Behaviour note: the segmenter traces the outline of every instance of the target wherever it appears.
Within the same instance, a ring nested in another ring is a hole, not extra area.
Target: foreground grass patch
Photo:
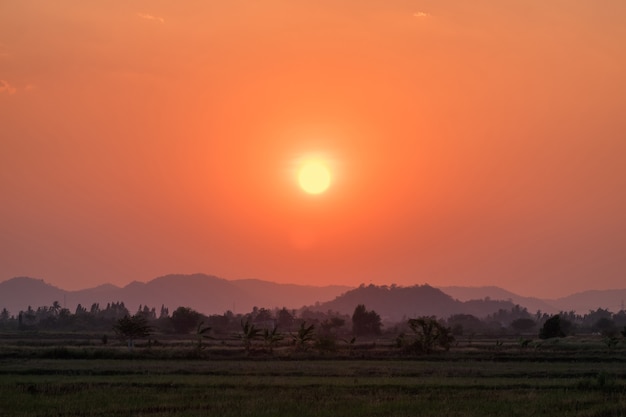
[[[461,362],[393,361],[147,361],[60,360],[4,361],[0,367],[0,415],[29,417],[66,416],[266,416],[297,415],[301,417],[318,416],[626,416],[625,364],[606,364],[605,369],[597,369],[597,364]]]

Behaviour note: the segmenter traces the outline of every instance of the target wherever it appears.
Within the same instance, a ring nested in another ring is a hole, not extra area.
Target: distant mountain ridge
[[[11,314],[16,314],[21,310],[26,310],[29,305],[34,308],[51,305],[55,300],[74,313],[78,304],[88,308],[94,303],[99,303],[104,306],[108,303],[122,301],[131,312],[135,312],[140,304],[158,309],[164,304],[171,311],[180,306],[190,307],[205,314],[221,314],[229,310],[236,312],[249,312],[255,306],[268,308],[283,307],[294,309],[321,301],[331,300],[352,287],[334,285],[321,287],[291,284],[282,284],[252,279],[231,281],[205,274],[177,275],[173,274],[156,278],[145,283],[134,281],[123,287],[106,284],[88,289],[76,291],[66,291],[53,286],[40,279],[25,277],[17,277],[0,283],[0,308],[7,308]]]
[[[441,287],[442,290],[453,297],[463,301],[488,297],[492,299],[497,299],[510,300],[514,303],[527,308],[529,312],[535,312],[539,310],[545,313],[553,314],[563,311],[574,311],[581,315],[601,308],[608,309],[613,312],[617,312],[624,308],[624,304],[626,301],[626,289],[598,290],[589,290],[554,299],[542,299],[534,297],[527,297],[521,296],[496,286],[472,287],[450,286],[448,287]]]
[[[553,314],[558,312],[560,309],[550,302],[550,300],[545,300],[533,297],[525,297],[495,286],[474,287],[452,286],[440,287],[442,291],[461,301],[465,301],[483,299],[487,297],[494,300],[509,300],[513,303],[527,308],[529,312],[533,313],[539,310],[546,313]]]
[[[228,280],[205,274],[178,275],[174,274],[156,278],[145,283],[135,281],[123,287],[107,284],[79,291],[66,291],[36,278],[18,277],[0,282],[0,308],[6,308],[12,315],[31,307],[50,306],[55,300],[74,312],[78,303],[88,308],[95,302],[104,306],[108,303],[123,301],[131,312],[135,312],[140,304],[159,309],[163,304],[171,310],[184,305],[206,314],[221,314],[228,310],[238,313],[251,311],[254,306],[267,308],[282,307],[296,309],[306,306],[323,311],[330,310],[351,314],[357,304],[365,304],[367,308],[376,310],[383,318],[394,319],[419,315],[436,315],[440,317],[458,313],[471,314],[481,317],[502,308],[507,309],[516,304],[527,308],[532,314],[538,310],[549,314],[573,310],[581,314],[600,308],[607,308],[614,312],[619,312],[626,297],[626,289],[601,291],[593,290],[578,293],[556,299],[542,299],[531,297],[524,297],[495,286],[479,287],[443,287],[439,289],[426,285],[406,287],[368,286],[354,287],[335,285],[321,287],[292,284],[281,284],[254,279]]]

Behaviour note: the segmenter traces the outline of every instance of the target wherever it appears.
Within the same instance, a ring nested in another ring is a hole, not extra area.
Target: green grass
[[[626,365],[620,362],[597,368],[595,364],[577,363],[569,364],[474,362],[382,361],[202,361],[56,360],[3,361],[0,368],[0,416],[197,416],[206,415],[235,416],[275,416],[280,415],[319,416],[626,416]]]
[[[538,348],[522,349],[511,339],[497,345],[494,339],[474,340],[471,345],[461,342],[450,351],[426,356],[408,356],[392,349],[387,341],[361,343],[350,356],[346,351],[294,353],[290,346],[282,346],[272,355],[259,351],[248,357],[239,345],[217,343],[198,354],[190,341],[173,340],[151,347],[141,346],[131,353],[120,342],[103,346],[84,338],[80,344],[50,334],[46,339],[8,338],[0,342],[0,417],[127,416],[299,416],[395,416],[586,416],[591,417],[626,416],[626,353],[623,346],[609,350],[597,339],[570,338],[544,342]]]

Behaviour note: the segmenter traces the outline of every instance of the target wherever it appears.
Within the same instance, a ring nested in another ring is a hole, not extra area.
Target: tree
[[[241,321],[242,334],[239,336],[242,341],[246,352],[249,352],[252,346],[252,342],[257,339],[260,335],[260,329],[258,329],[252,324],[248,321],[245,322]]]
[[[454,335],[470,335],[478,333],[484,332],[486,328],[486,324],[478,318],[470,314],[457,314],[450,316],[447,320],[447,326],[451,328]]]
[[[255,313],[253,321],[258,324],[260,323],[262,324],[266,324],[274,321],[271,311],[267,309],[263,308],[255,310]]]
[[[8,310],[5,308],[4,307],[0,313],[0,322],[8,322],[9,318],[10,320],[10,315]]]
[[[74,314],[77,315],[82,315],[87,313],[87,312],[86,308],[82,306],[83,305],[79,303],[76,308]]]
[[[613,320],[605,317],[603,317],[594,323],[591,329],[594,332],[600,333],[602,335],[610,338],[616,336],[618,332],[618,328]]]
[[[94,315],[95,316],[99,315],[100,311],[101,311],[100,308],[99,303],[93,303],[91,306],[90,310],[90,314]]]
[[[277,326],[281,328],[289,330],[291,327],[294,321],[294,315],[288,311],[284,306],[277,314]]]
[[[169,309],[162,304],[160,312],[159,319],[168,318],[169,316]]]
[[[448,351],[454,339],[451,333],[451,330],[440,323],[435,316],[424,316],[417,318],[408,320],[408,324],[413,331],[415,338],[413,342],[409,345],[409,349],[417,352],[426,353],[430,353],[437,348],[442,348]]]
[[[515,319],[511,324],[510,326],[518,333],[527,332],[531,330],[535,327],[536,323],[533,319],[527,318],[518,318],[520,319]]]
[[[345,320],[339,317],[331,317],[324,320],[320,325],[323,334],[333,334],[334,331],[344,326],[345,324]]]
[[[207,333],[211,331],[212,328],[208,326],[204,326],[204,321],[200,321],[197,326],[196,329],[197,348],[200,352],[204,347],[202,343],[204,338],[205,339],[213,339],[213,337],[207,334]]]
[[[545,339],[557,337],[561,338],[566,336],[565,328],[567,327],[566,321],[561,319],[559,314],[551,316],[548,320],[546,320],[540,331],[539,336],[541,339]]]
[[[373,310],[368,312],[364,304],[359,304],[355,309],[352,318],[353,328],[353,332],[356,336],[371,335],[376,335],[381,333],[381,317]]]
[[[283,339],[283,335],[278,332],[278,327],[274,327],[272,331],[266,328],[263,332],[262,336],[266,347],[270,353],[273,353],[273,348],[279,341]]]
[[[178,307],[172,314],[170,319],[174,328],[174,332],[181,334],[186,334],[190,333],[192,329],[196,328],[201,319],[201,314],[192,309],[188,307]]]
[[[306,350],[310,342],[314,340],[314,324],[307,326],[305,321],[303,321],[300,326],[296,334],[292,335],[295,344],[296,350]]]
[[[118,337],[127,340],[129,350],[134,349],[134,340],[146,337],[151,334],[152,330],[147,320],[144,316],[140,315],[129,316],[127,315],[117,321],[113,328]]]
[[[58,301],[54,301],[50,309],[53,313],[54,315],[58,315],[62,307]]]

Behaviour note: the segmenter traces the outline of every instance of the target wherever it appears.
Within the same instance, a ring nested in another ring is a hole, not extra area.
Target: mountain
[[[583,315],[587,313],[591,310],[596,310],[599,308],[607,309],[613,312],[617,312],[624,308],[623,304],[626,302],[626,289],[602,290],[590,290],[577,293],[555,299],[543,299],[532,297],[525,297],[495,286],[475,287],[451,286],[439,288],[444,292],[461,301],[465,301],[487,297],[491,299],[508,300],[527,308],[529,312],[533,313],[539,310],[545,313],[555,314],[561,311],[573,311]]]
[[[545,313],[553,314],[558,312],[560,309],[550,302],[552,300],[545,300],[533,297],[525,297],[495,286],[470,287],[458,286],[449,286],[447,287],[439,287],[442,291],[456,299],[464,301],[483,299],[487,297],[493,300],[506,300],[526,308],[530,313],[534,313],[540,310]]]
[[[11,314],[16,314],[30,305],[34,308],[51,305],[55,300],[74,312],[78,304],[88,308],[94,303],[99,303],[103,306],[111,302],[123,301],[130,312],[135,312],[140,305],[146,305],[160,309],[162,304],[172,310],[180,306],[190,307],[205,314],[221,314],[228,310],[236,312],[249,312],[255,306],[268,308],[281,307],[296,308],[321,301],[330,300],[351,287],[335,286],[320,287],[289,284],[281,284],[258,280],[245,280],[231,281],[203,274],[191,275],[168,275],[156,278],[145,283],[135,281],[122,288],[109,284],[78,291],[66,291],[48,284],[41,280],[24,277],[11,279],[0,283],[0,308],[7,308]]]
[[[390,321],[421,315],[434,315],[446,317],[452,314],[463,313],[483,317],[501,308],[509,309],[516,304],[527,308],[532,314],[538,310],[549,313],[574,310],[581,314],[600,308],[607,308],[613,312],[619,311],[626,296],[626,290],[585,291],[556,299],[546,300],[530,297],[523,297],[498,287],[445,287],[438,289],[427,285],[406,287],[362,285],[358,288],[337,285],[320,287],[290,284],[282,284],[252,279],[236,280],[232,281],[204,274],[187,275],[166,275],[147,282],[133,282],[123,287],[107,284],[81,291],[66,291],[38,279],[26,277],[16,277],[0,283],[0,309],[5,308],[14,315],[28,307],[50,306],[55,300],[74,312],[78,303],[88,308],[94,303],[99,303],[103,306],[111,302],[123,301],[131,312],[135,312],[140,304],[159,309],[163,304],[171,310],[184,305],[206,314],[220,314],[228,310],[238,313],[251,311],[254,306],[270,308],[283,306],[293,310],[308,305],[312,309],[323,311],[332,310],[351,315],[358,304],[365,304],[368,309],[374,309],[384,319]]]
[[[29,305],[34,309],[41,306],[51,306],[54,301],[57,301],[63,305],[64,298],[66,291],[46,283],[42,279],[38,279],[26,277],[16,277],[0,283],[0,309],[5,308],[12,314],[16,315],[21,310],[27,310]]]
[[[193,274],[191,275],[168,275],[156,278],[145,283],[134,281],[122,288],[111,288],[107,291],[100,287],[71,293],[67,298],[75,304],[80,303],[88,307],[94,302],[105,304],[114,301],[123,301],[128,309],[133,313],[141,305],[146,305],[157,308],[157,313],[162,305],[169,308],[171,313],[178,306],[185,306],[206,314],[222,313],[228,310],[243,308],[254,303],[252,295],[234,285],[230,281],[213,276],[202,274]]]
[[[271,282],[254,279],[246,279],[242,280],[235,280],[230,282],[250,294],[254,294],[255,302],[258,307],[282,307],[287,305],[285,300],[288,300],[288,305],[292,307],[296,308],[327,300],[331,300],[340,294],[353,288],[351,287],[335,285],[320,287],[304,285],[288,284],[278,284]],[[279,302],[283,299],[283,305]]]
[[[617,312],[623,309],[626,301],[626,289],[616,289],[612,290],[590,290],[573,294],[568,296],[559,298],[554,300],[549,300],[549,302],[557,307],[559,311],[567,311],[574,310],[579,314],[583,314],[587,313],[591,310],[596,310],[599,308],[607,309],[613,312]]]
[[[317,305],[311,309],[321,311],[331,310],[351,315],[358,304],[364,304],[368,310],[374,310],[381,316],[382,321],[396,322],[413,317],[433,315],[444,318],[454,314],[471,314],[481,318],[500,309],[510,309],[515,305],[509,301],[495,300],[475,300],[464,302],[455,299],[439,289],[426,285],[405,287],[387,286],[363,285],[341,295],[334,300]]]

